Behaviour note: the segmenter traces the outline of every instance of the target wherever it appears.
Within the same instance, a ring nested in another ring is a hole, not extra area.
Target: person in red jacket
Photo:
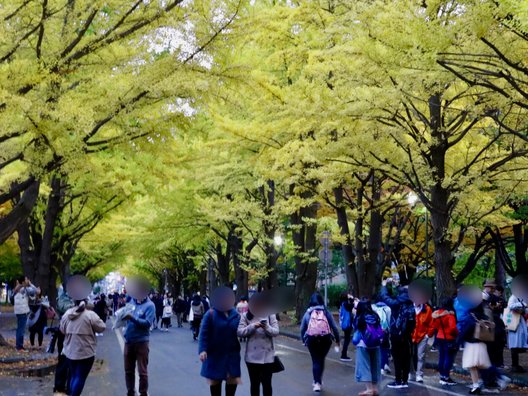
[[[436,332],[436,343],[439,353],[438,369],[440,376],[440,385],[457,385],[450,377],[450,372],[453,366],[458,349],[458,345],[456,340],[458,335],[458,331],[452,298],[444,298],[441,303],[441,308],[433,312],[432,316],[433,320],[432,326]]]
[[[419,304],[415,303],[416,321],[416,325],[412,335],[413,357],[412,355],[413,366],[415,373],[415,381],[423,384],[423,369],[425,362],[425,356],[428,339],[433,336],[434,332],[432,325],[432,309],[427,303]]]

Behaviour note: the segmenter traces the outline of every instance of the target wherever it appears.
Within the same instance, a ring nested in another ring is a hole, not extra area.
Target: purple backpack
[[[368,348],[372,348],[379,347],[382,343],[384,337],[384,333],[382,328],[380,324],[376,323],[377,324],[368,324],[362,335],[362,338],[365,344]]]

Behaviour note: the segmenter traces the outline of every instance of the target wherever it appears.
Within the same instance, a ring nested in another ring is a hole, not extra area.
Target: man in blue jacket
[[[144,285],[134,292],[135,298],[130,299],[129,304],[134,305],[134,311],[125,318],[128,320],[124,335],[125,340],[124,355],[125,378],[127,389],[127,396],[135,396],[135,368],[137,363],[139,378],[139,392],[140,396],[147,396],[148,390],[148,373],[147,369],[148,363],[150,329],[155,319],[156,312],[154,303],[147,297],[148,288]]]

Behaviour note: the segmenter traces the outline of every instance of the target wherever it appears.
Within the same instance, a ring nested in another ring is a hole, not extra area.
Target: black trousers
[[[262,396],[272,396],[272,364],[262,364],[246,363],[247,365],[250,381],[250,396],[260,396],[260,388],[262,384],[263,391]]]
[[[344,358],[348,357],[348,348],[351,340],[352,328],[350,328],[345,330],[344,329],[343,343],[341,357]]]
[[[412,353],[412,342],[410,338],[404,338],[395,336],[391,336],[391,346],[392,344],[391,352],[393,359],[395,370],[395,382],[407,382],[409,376]]]
[[[57,341],[58,361],[55,372],[54,391],[59,392],[68,393],[69,377],[69,363],[67,358],[62,353],[65,336],[59,331],[57,334]]]

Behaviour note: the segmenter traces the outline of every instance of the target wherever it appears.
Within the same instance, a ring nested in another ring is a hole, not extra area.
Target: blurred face
[[[492,286],[486,286],[485,288],[484,286],[484,291],[489,294],[493,294],[495,290],[496,289]]]
[[[415,305],[422,305],[428,302],[432,295],[432,291],[431,286],[427,284],[420,281],[413,281],[409,287],[408,291],[410,299],[412,300]]]
[[[211,301],[213,307],[220,311],[225,312],[229,311],[234,307],[235,303],[235,295],[232,291],[227,288],[222,288],[221,290],[217,290],[213,295]]]

